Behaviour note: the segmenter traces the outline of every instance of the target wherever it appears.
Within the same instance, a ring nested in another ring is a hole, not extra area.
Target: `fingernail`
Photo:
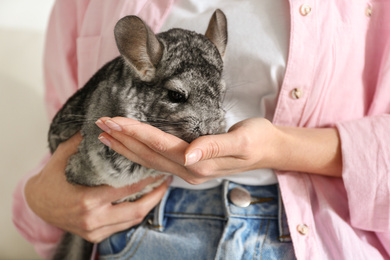
[[[196,149],[190,152],[190,153],[186,155],[185,160],[185,164],[183,165],[188,166],[197,163],[202,157],[202,151],[200,149]]]
[[[108,139],[103,136],[99,136],[98,139],[104,144],[109,147],[111,147],[111,143]]]
[[[122,131],[122,130],[121,126],[120,126],[114,122],[110,120],[108,120],[105,122],[106,126],[107,126],[111,129],[117,131]]]
[[[95,122],[95,123],[99,128],[105,132],[110,133],[111,131],[111,129],[107,126],[106,126],[100,119]]]

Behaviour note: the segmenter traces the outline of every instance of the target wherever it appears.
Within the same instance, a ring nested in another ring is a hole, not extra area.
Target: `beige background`
[[[46,136],[48,124],[43,102],[42,58],[44,45],[44,35],[50,10],[54,0],[0,0],[0,128],[0,210],[0,259],[39,259],[33,248],[16,230],[13,225],[11,212],[12,200],[12,194],[18,180],[27,172],[34,168],[46,152]]]

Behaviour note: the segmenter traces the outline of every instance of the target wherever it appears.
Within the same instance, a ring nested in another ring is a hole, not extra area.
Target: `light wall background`
[[[18,180],[37,165],[47,150],[46,136],[48,128],[48,122],[43,101],[43,89],[42,60],[44,45],[44,37],[50,11],[54,0],[0,0],[0,141],[0,259],[12,259],[27,260],[40,259],[32,247],[16,230],[13,225],[11,212],[12,202],[12,194]]]

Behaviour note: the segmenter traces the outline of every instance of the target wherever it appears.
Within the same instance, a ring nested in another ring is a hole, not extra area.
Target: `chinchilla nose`
[[[198,134],[200,136],[209,135],[211,131],[202,127],[199,125],[194,128],[194,132]]]
[[[198,124],[198,125],[195,129],[196,132],[199,133],[200,136],[209,135],[217,134],[218,130],[217,132],[216,123],[217,123],[216,120],[206,120],[208,121]]]
[[[224,132],[225,132],[226,124],[224,117],[224,113],[223,111],[220,113],[214,113],[213,115],[201,118],[198,119],[192,131],[200,136],[220,134]]]

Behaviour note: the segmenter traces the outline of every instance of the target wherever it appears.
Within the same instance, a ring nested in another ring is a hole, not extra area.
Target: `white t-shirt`
[[[177,27],[191,30],[201,33],[205,32],[213,12],[218,8],[225,13],[228,23],[228,42],[224,60],[224,77],[227,88],[225,104],[227,123],[229,127],[242,120],[253,117],[264,117],[272,121],[277,101],[279,90],[283,80],[287,61],[289,38],[289,9],[288,2],[283,0],[177,0],[161,30],[162,31]],[[278,183],[276,177],[272,169],[260,169],[229,176],[224,178],[238,183],[252,185],[266,185]],[[179,178],[175,177],[172,186],[193,189],[204,189],[218,185],[223,179],[216,179],[197,186],[188,184]]]

